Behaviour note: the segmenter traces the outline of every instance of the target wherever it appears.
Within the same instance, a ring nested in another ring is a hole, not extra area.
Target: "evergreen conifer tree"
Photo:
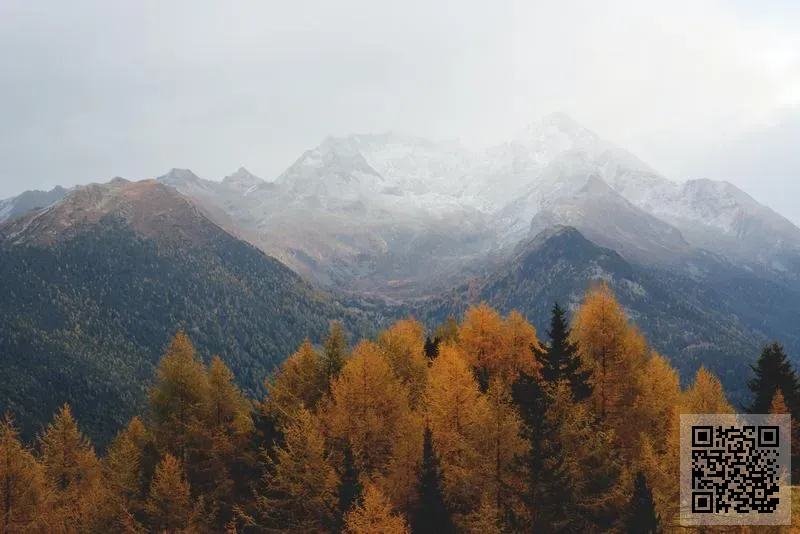
[[[440,339],[435,337],[432,339],[428,336],[425,341],[424,350],[426,356],[429,360],[433,360],[438,356]]]
[[[451,516],[445,504],[443,495],[441,474],[439,470],[439,463],[433,448],[432,431],[426,427],[424,436],[423,459],[420,475],[419,488],[419,500],[412,527],[414,534],[448,534],[456,531]]]
[[[591,372],[583,369],[577,345],[570,341],[570,330],[566,318],[566,311],[556,302],[552,309],[550,329],[546,332],[551,341],[542,348],[532,347],[537,360],[541,365],[541,373],[544,380],[552,384],[562,380],[569,381],[575,401],[581,401],[589,397],[591,393],[591,387],[589,383]]]
[[[634,492],[631,500],[630,509],[630,514],[626,531],[630,534],[657,534],[661,532],[660,519],[656,511],[652,491],[649,487],[645,476],[640,470],[635,477]]]
[[[347,333],[341,323],[337,321],[333,321],[330,326],[329,334],[324,343],[324,349],[323,353],[324,365],[329,384],[337,378],[342,368],[347,357]]]
[[[355,464],[351,447],[347,441],[344,450],[344,457],[342,469],[339,475],[338,496],[338,503],[334,520],[334,529],[337,533],[343,531],[345,526],[345,517],[354,507],[359,505],[363,498],[363,487],[359,478],[359,472]]]
[[[770,405],[775,394],[778,389],[782,392],[787,406],[795,417],[799,415],[798,411],[800,398],[800,382],[781,344],[773,343],[764,347],[760,356],[755,365],[750,367],[754,370],[755,377],[748,382],[748,386],[754,397],[752,403],[746,408],[749,413],[765,414],[769,412]]]

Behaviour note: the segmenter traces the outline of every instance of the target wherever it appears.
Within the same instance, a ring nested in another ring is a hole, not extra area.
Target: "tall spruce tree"
[[[343,464],[339,476],[339,483],[337,491],[338,495],[338,503],[334,514],[333,529],[336,532],[342,532],[345,527],[345,517],[354,507],[359,505],[363,498],[363,487],[360,481],[359,472],[355,464],[351,447],[349,441],[345,443]]]
[[[753,402],[745,409],[750,413],[765,414],[769,412],[770,406],[777,390],[781,391],[788,407],[796,419],[800,414],[800,381],[787,356],[782,345],[778,343],[772,343],[764,347],[760,356],[755,365],[750,367],[754,370],[755,377],[748,382],[748,386],[753,395]]]
[[[423,457],[419,482],[419,501],[412,525],[412,531],[416,534],[447,534],[455,532],[452,517],[445,504],[443,495],[441,474],[439,468],[439,463],[434,451],[431,428],[426,427],[424,436]]]
[[[657,534],[661,532],[660,519],[656,511],[652,491],[648,485],[646,478],[643,472],[639,471],[636,475],[633,494],[630,506],[630,514],[626,531],[630,534]]]
[[[424,350],[426,357],[430,360],[434,360],[438,356],[440,339],[436,337],[432,339],[428,336],[425,341]]]
[[[324,366],[329,385],[337,377],[342,368],[347,357],[347,343],[348,345],[347,333],[341,322],[337,321],[331,322],[328,338],[324,340],[324,350],[323,352]]]
[[[589,382],[591,372],[587,370],[582,370],[582,364],[576,344],[570,341],[570,330],[566,318],[566,311],[556,302],[552,309],[550,329],[546,332],[551,341],[540,348],[532,347],[537,360],[542,366],[541,373],[544,380],[549,383],[554,383],[564,380],[569,381],[575,401],[581,401],[589,397],[592,391]]]

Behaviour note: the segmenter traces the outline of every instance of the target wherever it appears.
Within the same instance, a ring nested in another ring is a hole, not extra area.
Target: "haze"
[[[528,123],[551,111],[564,111],[589,128],[633,152],[673,180],[701,176],[732,181],[795,222],[800,224],[800,110],[800,5],[790,0],[678,1],[429,1],[381,2],[363,0],[274,2],[135,2],[11,0],[0,4],[0,199],[30,189],[107,180],[117,175],[133,179],[158,176],[173,167],[189,167],[202,177],[218,179],[242,166],[267,179],[273,178],[327,135],[398,130],[438,140],[458,138],[475,147],[505,142]]]

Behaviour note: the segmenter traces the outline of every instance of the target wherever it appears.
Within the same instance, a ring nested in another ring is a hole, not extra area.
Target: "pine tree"
[[[467,521],[467,532],[470,534],[502,534],[503,530],[498,511],[497,504],[494,499],[485,495],[481,500],[481,506],[474,513],[470,515]],[[514,533],[520,529],[513,529]]]
[[[432,340],[430,336],[426,336],[424,350],[426,357],[430,360],[434,360],[438,355],[438,350],[440,341],[439,338],[434,337]]]
[[[337,378],[347,358],[347,333],[340,321],[332,321],[330,327],[329,334],[324,343],[323,364],[327,378],[328,385]]]
[[[789,408],[796,417],[800,417],[798,402],[800,402],[800,381],[781,345],[776,342],[765,346],[755,365],[751,366],[755,377],[748,382],[748,386],[753,395],[753,402],[746,408],[748,413],[757,414],[768,413],[771,402],[777,390],[781,391]]]
[[[346,515],[346,522],[345,533],[350,534],[409,534],[408,524],[401,516],[393,514],[389,501],[377,487],[370,484],[365,488],[363,502],[359,504]]]
[[[459,326],[455,316],[450,315],[445,322],[436,329],[434,333],[434,338],[440,340],[441,343],[450,342],[459,342]]]
[[[521,496],[534,525],[540,525],[533,530],[537,532],[543,529],[542,521],[547,515],[542,513],[544,500],[554,491],[562,489],[558,482],[549,485],[549,479],[555,477],[551,471],[558,468],[554,465],[545,466],[544,462],[550,455],[547,448],[551,443],[554,430],[547,424],[546,413],[552,401],[542,385],[543,381],[525,373],[520,373],[518,380],[512,385],[512,398],[517,407],[523,423],[522,433],[528,442],[528,451],[524,459],[525,465],[523,471],[527,480]],[[551,485],[555,490],[548,489]]]
[[[194,512],[190,492],[190,487],[184,475],[182,465],[179,459],[170,454],[166,454],[156,468],[146,505],[146,509],[150,525],[158,532],[166,531],[171,533],[175,532],[188,531],[191,525]]]
[[[657,534],[661,532],[660,519],[656,511],[652,491],[648,486],[645,474],[640,471],[636,475],[634,486],[634,490],[630,505],[630,509],[627,528],[626,532],[633,534]]]
[[[448,534],[456,532],[450,513],[445,503],[443,494],[442,479],[439,469],[439,461],[434,451],[432,433],[430,428],[426,427],[424,436],[423,457],[419,483],[419,499],[413,522],[413,534]]]
[[[540,463],[542,472],[530,474],[539,478],[534,506],[534,531],[569,532],[607,531],[615,526],[625,505],[623,486],[623,462],[613,430],[609,430],[602,420],[598,420],[585,404],[573,402],[570,385],[562,381],[547,393],[552,399],[544,423],[551,430],[543,441],[543,458]]]
[[[338,498],[338,502],[335,513],[333,524],[335,532],[341,532],[344,528],[346,514],[361,503],[363,495],[363,487],[360,480],[360,475],[353,458],[352,449],[349,444],[345,445],[343,466],[339,475],[339,483],[337,492]]]
[[[10,416],[6,416],[0,423],[0,534],[44,532],[48,530],[45,521],[47,491],[42,466],[38,463],[33,454],[20,443],[18,433]]]
[[[556,302],[552,308],[550,329],[546,332],[551,341],[543,347],[531,346],[541,367],[541,376],[547,382],[553,384],[562,380],[566,380],[570,383],[575,400],[579,402],[589,397],[592,392],[590,382],[591,370],[583,370],[577,344],[570,340],[570,331],[566,319],[566,311]]]

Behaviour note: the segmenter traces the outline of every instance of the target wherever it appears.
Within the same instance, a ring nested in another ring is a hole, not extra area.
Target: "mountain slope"
[[[632,320],[636,322],[656,349],[669,357],[685,381],[703,364],[719,375],[736,402],[746,397],[745,381],[749,375],[749,365],[759,352],[761,344],[781,332],[789,350],[800,350],[798,336],[786,336],[791,330],[785,320],[800,313],[799,304],[783,304],[772,309],[773,316],[758,315],[766,310],[747,311],[754,292],[767,292],[773,297],[787,289],[764,282],[733,266],[725,267],[711,258],[707,260],[705,273],[694,278],[629,262],[615,251],[595,245],[574,228],[556,227],[546,231],[519,246],[513,258],[503,267],[492,274],[410,308],[432,325],[441,322],[450,314],[460,316],[469,305],[484,301],[506,313],[513,309],[521,310],[543,334],[547,326],[552,302],[557,301],[575,308],[592,283],[606,281],[613,289]],[[747,295],[736,296],[738,286],[756,288]],[[796,302],[800,295],[795,292],[789,302]],[[707,277],[716,278],[716,282],[708,282]]]
[[[318,341],[327,330],[329,319],[343,319],[351,331],[362,332],[369,330],[361,315],[340,305],[329,296],[318,292],[289,269],[250,245],[229,235],[173,190],[153,181],[115,182],[78,189],[61,202],[0,227],[0,343],[0,358],[6,378],[0,382],[0,403],[28,425],[24,430],[30,437],[64,401],[70,401],[92,437],[104,442],[141,406],[154,366],[172,334],[183,327],[206,357],[219,352],[247,390],[257,392],[273,366],[290,354],[306,336]]]
[[[173,171],[160,179],[208,208],[217,207],[245,232],[243,237],[303,275],[325,286],[397,297],[419,297],[485,272],[504,260],[518,243],[555,224],[573,225],[594,241],[618,251],[626,259],[653,266],[680,268],[703,248],[770,279],[791,280],[800,288],[800,229],[728,183],[699,180],[681,184],[668,180],[631,153],[601,138],[563,113],[553,113],[529,125],[508,142],[483,150],[471,150],[455,142],[436,142],[397,133],[329,137],[300,157],[273,182],[263,181],[242,169],[220,182],[203,181],[187,171]]]
[[[47,207],[67,195],[68,189],[58,186],[49,191],[32,190],[26,191],[17,196],[2,200],[0,200],[0,223],[20,217],[32,210]]]

